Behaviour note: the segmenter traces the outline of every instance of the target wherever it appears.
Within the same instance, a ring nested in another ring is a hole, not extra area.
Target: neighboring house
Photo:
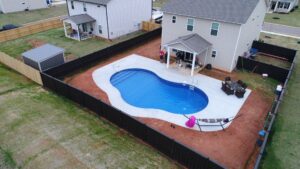
[[[215,68],[225,71],[231,72],[235,67],[239,56],[245,55],[250,49],[253,41],[259,39],[260,32],[263,24],[264,18],[268,8],[268,3],[264,0],[169,0],[162,9],[164,12],[164,16],[162,26],[162,46],[169,51],[168,54],[173,54],[177,51],[182,51],[185,53],[184,60],[188,61],[192,63],[192,73],[196,62],[200,65],[205,65],[210,64]]]
[[[64,20],[65,33],[67,37],[78,40],[83,40],[89,38],[93,36],[101,37],[107,39],[114,39],[127,34],[140,30],[141,25],[142,21],[147,21],[151,20],[152,10],[152,0],[67,0],[67,4],[69,13],[69,17]]]
[[[46,8],[48,7],[47,0],[0,0],[0,11],[3,13],[9,13],[22,11],[29,10],[33,10],[37,9]]]
[[[299,2],[299,0],[271,0],[270,9],[271,11],[279,13],[288,13],[294,9],[294,8],[298,6]]]

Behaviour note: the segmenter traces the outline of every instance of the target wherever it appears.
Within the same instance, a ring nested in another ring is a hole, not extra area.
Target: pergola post
[[[78,36],[78,40],[81,41],[80,31],[79,26],[78,24],[77,26],[77,30]]]
[[[65,35],[67,38],[67,33],[65,21],[63,21],[63,23]]]
[[[277,1],[275,7],[273,11],[276,12],[277,10],[279,1]]]
[[[170,47],[167,47],[167,68],[169,68],[170,60]]]
[[[195,64],[197,54],[195,53],[193,53],[193,59],[192,63],[191,76],[195,75],[194,74]]]
[[[203,66],[205,66],[207,58],[208,58],[208,52],[210,48],[208,47],[206,50],[205,57],[204,61]]]

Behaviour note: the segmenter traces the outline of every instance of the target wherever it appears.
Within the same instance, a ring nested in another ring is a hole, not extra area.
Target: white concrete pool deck
[[[188,74],[179,71],[175,68],[166,69],[166,65],[154,60],[138,55],[131,55],[98,69],[93,72],[93,79],[97,86],[107,94],[111,105],[129,115],[137,117],[152,118],[163,120],[186,128],[185,123],[187,118],[179,114],[174,114],[163,110],[155,109],[149,109],[139,108],[131,105],[122,99],[121,95],[118,89],[113,86],[110,82],[110,79],[112,75],[119,71],[132,68],[137,68],[149,70],[153,72],[162,78],[172,82],[189,84],[197,87],[206,93],[209,99],[209,102],[206,108],[201,111],[194,114],[189,114],[188,117],[193,115],[198,119],[214,119],[227,118],[231,119],[235,117],[250,94],[251,90],[247,89],[244,98],[240,99],[233,95],[227,96],[221,89],[221,81],[201,74],[197,74],[192,77]],[[216,131],[223,130],[221,126],[201,126],[201,131]],[[209,125],[211,124],[218,125],[221,123],[212,123],[200,122],[199,125]],[[192,129],[200,131],[199,127],[196,124]],[[226,128],[230,126],[231,122],[222,127]]]

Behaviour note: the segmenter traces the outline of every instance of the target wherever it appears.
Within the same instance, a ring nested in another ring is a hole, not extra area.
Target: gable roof
[[[81,14],[77,15],[69,16],[68,19],[69,19],[73,22],[78,25],[84,23],[88,23],[96,21],[96,20],[89,15],[87,14]]]
[[[212,20],[233,23],[238,24],[242,24],[246,23],[248,19],[257,5],[260,0],[169,0],[164,6],[162,10],[166,13],[185,16]]]
[[[111,0],[75,0],[73,1],[78,1],[82,2],[91,3],[95,4],[104,5],[108,4]]]
[[[189,49],[191,53],[192,52],[195,52],[199,54],[206,50],[208,47],[212,46],[212,44],[203,38],[199,35],[195,33],[194,34],[190,34],[185,36],[178,37],[178,38],[167,43],[163,46],[171,46],[176,44],[180,44]]]

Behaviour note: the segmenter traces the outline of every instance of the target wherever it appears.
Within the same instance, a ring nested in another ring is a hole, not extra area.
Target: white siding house
[[[119,37],[139,30],[142,21],[147,21],[151,19],[152,5],[152,0],[126,0],[128,1],[120,0],[67,0],[67,4],[69,13],[69,18],[64,20],[65,30],[66,36],[78,40],[83,40],[92,36],[96,36],[101,37],[107,39],[114,39]]]
[[[245,52],[249,51],[253,41],[258,40],[267,8],[267,4],[265,0],[169,0],[163,8],[164,13],[164,17],[162,25],[162,46],[172,54],[174,50],[184,51],[186,53],[190,53],[195,56],[195,60],[191,57],[187,58],[190,62],[197,63],[200,65],[205,65],[210,64],[215,68],[225,71],[230,72],[235,68],[237,62],[238,56],[242,56]],[[187,39],[188,36],[193,34],[199,35],[198,40],[198,49],[202,49],[204,50],[197,51],[195,44],[191,45],[192,41]],[[202,42],[206,41],[212,45],[204,47],[200,45],[200,37]],[[174,44],[177,38],[178,44]]]
[[[48,7],[47,2],[46,0],[0,0],[0,11],[3,13],[9,13],[28,10],[33,10],[37,9],[46,8]]]
[[[287,13],[291,12],[294,8],[298,6],[299,2],[299,0],[271,0],[270,10],[274,12],[281,13]]]

